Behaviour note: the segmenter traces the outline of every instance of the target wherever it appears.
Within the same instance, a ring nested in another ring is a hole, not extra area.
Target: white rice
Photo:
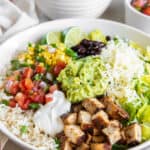
[[[13,108],[6,106],[2,104],[0,106],[0,123],[4,124],[13,134],[21,139],[25,142],[32,145],[37,149],[44,150],[55,150],[57,145],[55,144],[55,140],[51,137],[42,132],[34,125],[33,121],[33,117],[34,113],[32,110],[24,111],[19,108],[20,107]],[[22,126],[27,126],[27,132],[23,134],[22,134],[20,129],[21,129]]]

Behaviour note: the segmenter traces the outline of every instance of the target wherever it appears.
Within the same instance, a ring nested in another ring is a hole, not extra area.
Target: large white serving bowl
[[[39,9],[47,16],[52,19],[76,17],[86,17],[95,18],[99,16],[107,9],[110,4],[112,0],[73,0],[75,1],[71,0],[36,0],[36,3]]]
[[[9,39],[0,46],[0,53],[1,51],[0,58],[0,70],[1,74],[2,72],[5,67],[10,61],[13,56],[18,51],[22,51],[27,46],[28,42],[35,42],[40,39],[44,35],[50,31],[60,31],[72,26],[78,26],[82,28],[85,32],[88,32],[94,29],[101,29],[104,33],[104,34],[113,36],[114,35],[118,35],[122,37],[128,38],[133,40],[144,46],[149,45],[150,45],[150,36],[145,34],[145,33],[134,28],[115,22],[106,20],[90,19],[65,19],[61,20],[58,20],[45,23],[37,25],[37,26],[31,28],[16,35]],[[38,149],[34,148],[30,145],[19,139],[15,136],[9,131],[7,129],[1,122],[0,125],[0,131],[4,133],[8,138],[12,140],[26,150],[36,150]],[[134,150],[139,150],[144,148],[148,146],[150,146],[150,142],[146,142],[142,144],[131,149]]]
[[[127,24],[140,29],[141,30],[149,34],[150,34],[150,16],[144,14],[136,10],[131,4],[131,1],[133,0],[125,0],[125,20]]]

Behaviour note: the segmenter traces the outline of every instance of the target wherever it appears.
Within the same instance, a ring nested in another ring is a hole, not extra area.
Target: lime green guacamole
[[[107,87],[107,79],[105,75],[104,76],[105,67],[102,61],[98,56],[96,57],[91,56],[89,57],[84,58],[76,60],[75,60],[68,65],[67,66],[64,70],[62,70],[57,79],[62,85],[62,88],[66,93],[68,100],[69,100],[74,103],[84,100],[86,98],[99,96],[103,94],[104,94],[105,91]]]

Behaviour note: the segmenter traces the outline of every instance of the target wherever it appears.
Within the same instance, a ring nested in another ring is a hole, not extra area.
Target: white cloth
[[[35,1],[33,0],[10,0],[12,1],[6,0],[0,0],[0,42],[1,42],[7,39],[7,38],[15,33],[27,28],[36,24],[39,22],[36,14]]]

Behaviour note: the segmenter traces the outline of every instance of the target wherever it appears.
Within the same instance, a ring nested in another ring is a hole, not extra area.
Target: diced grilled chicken
[[[78,114],[78,123],[82,124],[83,123],[91,123],[91,114],[89,112],[81,110]]]
[[[84,132],[81,130],[79,126],[75,125],[65,125],[64,127],[64,131],[65,135],[68,139],[68,140],[74,144],[79,145],[85,141],[86,140],[86,136]]]
[[[111,120],[109,124],[109,126],[113,126],[115,128],[122,128],[122,127],[121,123],[117,120]]]
[[[93,136],[92,138],[92,142],[95,143],[102,143],[106,141],[106,137],[104,135],[100,135],[98,136]]]
[[[62,119],[65,125],[66,124],[75,124],[77,121],[77,113],[69,113],[69,114],[62,117]]]
[[[114,100],[110,97],[106,96],[107,97],[103,97],[101,100],[105,107],[107,107],[109,104],[110,103],[114,102],[112,101]]]
[[[98,129],[94,128],[93,129],[93,136],[96,136],[100,135],[100,131]]]
[[[91,114],[89,112],[81,110],[78,114],[78,122],[80,125],[82,130],[84,131],[92,134],[93,132],[93,126],[91,120]]]
[[[64,143],[65,140],[66,142],[67,138],[64,133],[65,132],[60,132],[62,133],[58,133],[56,136],[60,141],[60,143]]]
[[[82,123],[80,126],[83,131],[88,133],[93,134],[93,124],[91,123]]]
[[[85,143],[89,145],[92,139],[92,136],[89,134],[87,134]]]
[[[61,144],[60,149],[63,150],[72,150],[72,148],[71,143],[67,140],[66,140]]]
[[[104,108],[104,106],[100,101],[95,98],[89,98],[91,99],[87,99],[82,102],[82,106],[90,113],[93,114],[97,112],[99,110]]]
[[[82,143],[78,148],[77,146],[76,150],[89,150],[90,149],[89,145],[85,144],[87,143]]]
[[[129,119],[129,116],[127,112],[118,105],[114,103],[112,99],[110,97],[107,97],[103,98],[104,105],[106,106],[106,111],[108,114],[110,118],[118,120],[124,120]]]
[[[98,112],[94,115],[93,114],[92,121],[93,123],[96,128],[99,129],[103,128],[107,126],[108,126],[109,122],[109,119],[107,114],[102,110],[101,110]]]
[[[92,150],[111,150],[111,146],[107,143],[91,143],[91,147],[90,145],[91,149]]]
[[[132,124],[128,126],[124,129],[124,133],[126,138],[127,145],[128,144],[132,145],[133,143],[133,145],[141,142],[141,126],[139,124],[135,123],[133,124]]]
[[[121,129],[121,140],[118,142],[121,144],[126,144],[126,139],[125,134],[123,129]]]
[[[112,122],[111,120],[109,124],[106,128],[102,129],[102,132],[106,135],[108,140],[109,140],[109,143],[113,145],[114,144],[120,140],[121,139],[121,135],[120,124],[117,120],[113,120]]]
[[[81,103],[79,104],[73,104],[71,110],[73,111],[71,112],[76,112],[77,113],[81,110],[82,110],[83,107]]]

